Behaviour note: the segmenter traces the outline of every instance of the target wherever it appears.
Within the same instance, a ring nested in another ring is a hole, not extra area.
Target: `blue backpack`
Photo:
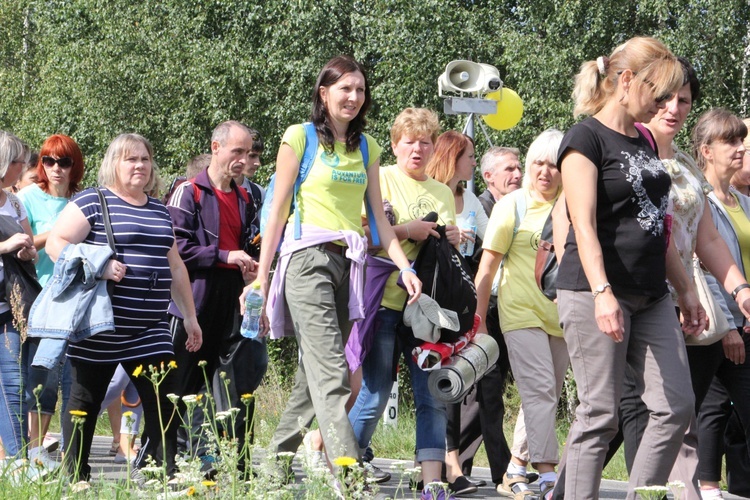
[[[295,209],[297,204],[297,195],[301,185],[306,179],[312,167],[317,154],[319,143],[317,133],[313,124],[306,121],[303,125],[306,134],[305,147],[300,163],[299,171],[294,186],[292,203],[290,207],[290,214],[295,212],[294,225],[294,236],[295,240],[301,239],[301,222],[299,214]],[[275,186],[275,174],[273,174],[266,191],[266,196],[261,208],[260,221],[260,233],[264,235],[274,196]],[[377,229],[369,200],[365,195],[366,210],[373,243],[376,247],[380,245]],[[360,150],[365,168],[369,165],[369,153],[367,141],[365,135],[361,133],[360,140]]]

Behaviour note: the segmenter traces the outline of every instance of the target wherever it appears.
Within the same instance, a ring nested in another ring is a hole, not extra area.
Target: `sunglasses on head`
[[[73,159],[68,157],[64,157],[57,159],[50,156],[42,156],[42,165],[45,167],[50,168],[57,164],[61,168],[65,169],[73,166]]]

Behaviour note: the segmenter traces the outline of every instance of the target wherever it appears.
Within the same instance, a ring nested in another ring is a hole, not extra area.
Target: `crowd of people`
[[[109,407],[115,436],[112,452],[133,463],[131,478],[145,484],[142,468],[152,458],[173,476],[178,453],[199,457],[206,477],[215,473],[215,454],[202,430],[203,413],[190,414],[191,430],[157,409],[170,405],[166,394],[191,395],[217,386],[217,410],[240,409],[232,432],[241,448],[252,439],[252,406],[241,400],[261,384],[268,362],[265,337],[295,336],[300,353],[292,394],[268,447],[271,457],[303,448],[333,470],[336,457],[352,457],[379,483],[391,478],[372,464],[371,441],[390,394],[400,354],[408,366],[416,410],[415,462],[421,467],[421,499],[443,499],[474,493],[482,483],[470,476],[475,452],[483,440],[497,493],[517,500],[536,498],[528,484],[538,480],[540,498],[598,499],[602,469],[623,442],[629,475],[628,499],[638,487],[683,480],[690,500],[721,498],[720,482],[725,447],[730,491],[748,494],[750,422],[748,359],[750,304],[750,159],[748,123],[724,108],[704,112],[691,132],[692,152],[683,152],[673,143],[701,92],[695,68],[654,38],[638,37],[583,65],[574,84],[575,115],[587,117],[565,132],[544,129],[526,149],[523,171],[520,147],[491,147],[480,160],[486,190],[478,196],[465,187],[477,165],[473,138],[452,130],[441,133],[437,114],[425,108],[407,108],[395,118],[389,137],[396,164],[380,167],[381,145],[364,131],[372,94],[364,67],[348,55],[331,59],[321,71],[313,88],[311,121],[290,126],[282,137],[270,191],[252,182],[264,145],[258,132],[237,121],[222,122],[212,132],[209,154],[196,156],[162,201],[154,150],[146,137],[122,133],[108,147],[98,173],[98,187],[82,189],[84,158],[75,140],[59,133],[48,137],[36,155],[12,133],[0,132],[0,215],[11,225],[0,224],[0,324],[0,433],[7,467],[27,456],[41,473],[58,468],[43,441],[62,389],[63,469],[77,480],[90,478],[89,455],[97,419],[87,418],[75,433],[79,415],[97,415]],[[411,341],[400,327],[405,308],[420,302],[422,283],[412,264],[429,238],[442,238],[455,248],[470,240],[477,248],[468,258],[477,296],[478,334],[488,334],[498,343],[499,359],[460,404],[444,405],[429,392],[428,374],[413,360]],[[542,293],[534,273],[540,234],[552,220],[558,267],[555,302]],[[562,386],[571,367],[579,401],[564,449],[558,445],[556,418]],[[41,290],[30,310],[17,307],[13,286],[18,265],[33,263]],[[263,300],[259,338],[246,338],[239,333],[245,297],[257,280]],[[503,392],[512,372],[521,400],[510,447],[503,432]],[[121,404],[143,416],[141,447],[133,445],[139,419],[120,422]],[[163,368],[160,390],[138,373],[143,365]],[[707,341],[693,341],[711,326],[713,312],[728,326]],[[294,476],[283,459],[277,471],[286,482]],[[711,293],[700,298],[695,283],[702,279]],[[448,491],[429,488],[435,481],[448,483]]]

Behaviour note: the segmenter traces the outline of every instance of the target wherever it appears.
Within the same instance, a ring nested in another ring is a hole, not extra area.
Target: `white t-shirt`
[[[465,190],[462,195],[464,203],[462,212],[456,215],[457,225],[460,228],[464,226],[471,211],[475,212],[476,219],[477,233],[480,238],[484,239],[488,222],[488,218],[480,201],[472,192]]]
[[[0,215],[10,216],[15,219],[20,223],[25,220],[27,220],[27,213],[23,205],[17,197],[11,193],[6,193],[6,201],[0,208]],[[0,314],[10,310],[10,306],[5,295],[4,270],[2,258],[0,260]]]

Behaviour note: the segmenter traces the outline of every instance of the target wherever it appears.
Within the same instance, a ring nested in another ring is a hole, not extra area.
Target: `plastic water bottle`
[[[476,236],[477,227],[476,224],[476,214],[474,211],[470,211],[468,217],[460,229],[472,231],[472,237]],[[473,255],[474,251],[475,242],[471,240],[467,239],[460,243],[460,253],[465,256],[469,256]]]
[[[256,281],[251,286],[250,292],[246,295],[245,302],[245,312],[243,316],[240,332],[243,337],[253,339],[257,339],[260,331],[260,320],[263,301],[263,298],[260,292],[260,283]]]

